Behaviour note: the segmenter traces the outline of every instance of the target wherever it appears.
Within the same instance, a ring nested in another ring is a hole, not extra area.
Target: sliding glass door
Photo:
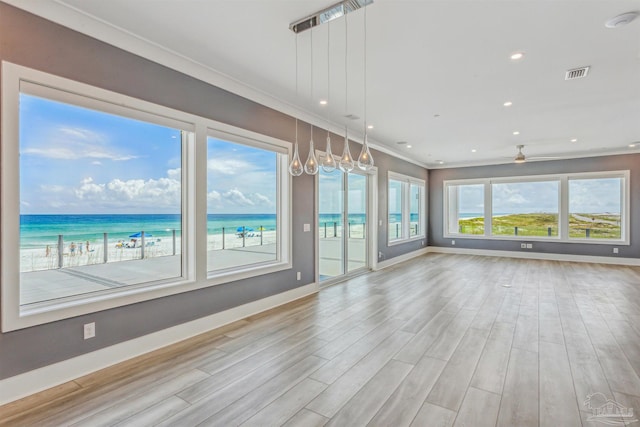
[[[331,173],[326,173],[321,170],[319,174],[318,195],[319,255],[319,280],[324,281],[345,275],[368,267],[367,257],[368,237],[368,218],[367,175],[356,173],[345,174],[337,170]]]

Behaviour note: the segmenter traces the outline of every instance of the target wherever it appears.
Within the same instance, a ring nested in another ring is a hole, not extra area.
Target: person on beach
[[[86,244],[86,251],[87,253],[90,252],[90,243],[87,239]]]
[[[46,246],[45,255],[46,257],[50,257],[51,253],[51,250],[49,245]]]
[[[71,242],[70,247],[69,245],[70,253],[73,257],[75,254],[76,249],[76,245],[75,242]]]

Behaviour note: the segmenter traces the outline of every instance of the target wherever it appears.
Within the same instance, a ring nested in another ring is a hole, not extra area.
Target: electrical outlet
[[[310,226],[311,225],[306,223],[304,224],[303,225],[303,232],[309,232],[311,228]]]
[[[619,248],[615,247],[617,248],[613,248],[613,252],[614,254],[618,254],[619,252]]]
[[[382,258],[383,256],[382,252],[380,251],[379,250],[378,258]]]
[[[423,241],[425,240],[421,241],[421,245],[424,246],[425,242]]]
[[[456,244],[454,239],[453,241],[452,239],[451,244],[454,245]]]
[[[526,249],[526,243],[521,243],[521,249]]]
[[[532,249],[533,247],[534,246],[530,243],[527,243],[526,246],[527,249]]]
[[[96,333],[95,326],[95,322],[93,322],[84,325],[84,340],[89,339],[95,337]]]
[[[382,226],[382,220],[379,220],[379,226]]]
[[[301,272],[297,272],[297,279],[298,281],[301,280]]]

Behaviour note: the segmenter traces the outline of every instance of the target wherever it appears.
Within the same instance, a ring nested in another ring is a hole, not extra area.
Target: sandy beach
[[[207,241],[208,251],[238,248],[264,245],[276,243],[276,230],[247,233],[243,243],[243,238],[235,233],[225,235],[223,248],[223,234],[218,234],[209,235]],[[80,248],[80,242],[76,242],[76,249],[72,252],[70,246],[71,242],[65,242],[63,257],[63,267],[74,267],[104,263],[105,245],[101,242],[89,242],[89,250],[87,251],[85,241]],[[57,246],[51,245],[47,254],[47,247],[27,249],[20,249],[20,272],[26,272],[53,269],[59,268]],[[108,241],[107,250],[107,259],[109,263],[138,259],[141,259],[141,247],[129,248],[125,246],[127,242],[120,239],[114,239]],[[151,258],[174,255],[173,238],[164,238],[160,239],[150,238],[145,243],[145,258]],[[180,254],[182,250],[181,237],[176,237],[175,248],[175,254]]]

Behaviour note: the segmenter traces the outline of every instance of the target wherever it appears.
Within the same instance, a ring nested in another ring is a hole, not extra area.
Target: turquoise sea
[[[143,231],[147,237],[150,233],[154,238],[170,238],[174,229],[179,237],[181,233],[180,214],[111,214],[105,215],[92,214],[88,215],[20,215],[20,249],[42,248],[57,245],[58,235],[63,235],[65,243],[89,241],[93,244],[103,242],[103,233],[108,233],[108,239],[112,241],[123,240],[128,241],[130,235]],[[276,214],[209,214],[208,219],[208,235],[221,234],[224,227],[226,233],[236,233],[239,227],[252,228],[257,231],[262,227],[266,230],[276,230]],[[332,225],[334,221],[340,222],[341,214],[320,214],[319,225],[323,226],[325,222]],[[348,222],[355,223],[365,223],[365,214],[351,214]]]

